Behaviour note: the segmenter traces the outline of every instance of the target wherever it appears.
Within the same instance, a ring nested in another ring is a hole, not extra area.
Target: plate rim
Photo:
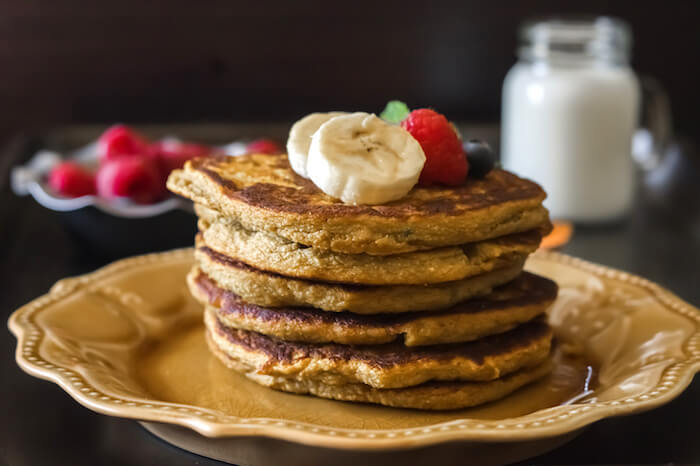
[[[573,432],[604,418],[641,412],[665,404],[681,394],[700,370],[700,310],[660,285],[638,276],[557,252],[539,251],[534,255],[537,259],[572,267],[601,277],[620,281],[643,288],[667,308],[694,323],[695,329],[681,345],[685,358],[668,366],[651,392],[619,400],[553,407],[523,416],[503,420],[475,420],[466,418],[420,427],[396,429],[344,429],[277,418],[245,418],[229,415],[216,410],[143,398],[130,398],[103,392],[90,383],[84,373],[71,367],[58,365],[41,357],[38,350],[46,332],[32,321],[37,312],[89,284],[129,268],[160,262],[191,260],[193,248],[186,248],[122,259],[87,274],[60,280],[44,295],[24,305],[11,314],[7,326],[18,339],[15,353],[17,364],[28,374],[55,383],[80,404],[101,414],[152,422],[165,422],[189,428],[206,437],[225,438],[260,436],[279,439],[318,447],[367,450],[415,448],[453,441],[490,442],[521,441],[553,437]],[[539,414],[531,420],[517,420]]]

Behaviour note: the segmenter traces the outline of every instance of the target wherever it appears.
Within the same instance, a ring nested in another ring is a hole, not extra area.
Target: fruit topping
[[[54,166],[49,173],[48,182],[49,186],[60,195],[68,197],[77,197],[94,194],[96,193],[96,188],[95,175],[74,162],[69,161],[60,163]]]
[[[469,176],[479,179],[485,177],[487,173],[491,171],[496,166],[496,158],[494,153],[489,144],[484,141],[473,139],[465,142],[464,146],[469,164]]]
[[[402,121],[409,115],[410,111],[407,105],[403,102],[397,100],[393,100],[388,102],[384,110],[381,113],[379,117],[386,121],[393,124],[398,124]]]
[[[309,178],[326,194],[351,204],[380,204],[399,199],[407,194],[416,183],[425,162],[425,156],[419,143],[406,131],[398,126],[389,124],[375,115],[361,112],[333,117],[324,123],[313,133],[309,150],[306,171]]]
[[[153,160],[143,157],[120,157],[106,162],[101,165],[97,173],[97,191],[99,195],[107,199],[113,199],[121,197],[127,197],[140,204],[146,204],[158,201],[165,196],[166,191],[162,177],[157,165]]]
[[[165,180],[171,170],[182,168],[187,161],[193,158],[206,156],[217,152],[216,150],[208,146],[194,143],[184,142],[170,139],[167,139],[150,144],[149,148],[149,154],[157,163]]]
[[[299,175],[308,179],[307,168],[307,161],[312,138],[321,125],[333,118],[339,116],[349,114],[345,112],[329,112],[327,113],[312,113],[295,122],[291,128],[286,146],[289,162],[293,170]]]
[[[93,185],[99,195],[109,199],[127,197],[138,203],[151,203],[162,199],[166,194],[165,182],[170,172],[175,169],[182,168],[186,161],[196,157],[208,156],[220,151],[210,146],[170,139],[151,142],[134,130],[124,125],[118,124],[107,129],[97,140],[97,152],[100,164],[97,175],[96,184],[93,177]]]
[[[257,139],[247,144],[246,149],[246,153],[269,154],[269,155],[280,154],[284,152],[284,149],[281,145],[274,141],[269,139]]]
[[[113,126],[104,132],[97,141],[97,150],[100,161],[104,162],[125,156],[142,155],[146,153],[148,148],[148,141],[130,128],[124,125],[119,124]]]
[[[419,184],[425,185],[440,184],[455,186],[464,182],[469,170],[469,165],[460,139],[454,128],[445,116],[430,109],[418,109],[413,111],[401,122],[401,126],[409,132],[420,144],[425,154],[426,161],[419,179]]]

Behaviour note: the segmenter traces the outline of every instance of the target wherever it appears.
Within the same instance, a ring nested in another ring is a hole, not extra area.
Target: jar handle
[[[671,141],[673,132],[671,107],[668,95],[662,84],[655,78],[648,76],[642,76],[640,80],[642,99],[641,119],[639,127],[634,136],[632,153],[635,160],[643,170],[650,171],[656,168],[660,163],[664,156]]]

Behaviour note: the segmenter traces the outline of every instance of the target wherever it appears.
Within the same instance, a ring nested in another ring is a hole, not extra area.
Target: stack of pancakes
[[[204,304],[208,346],[226,365],[263,385],[286,391],[336,399],[424,409],[450,409],[470,406],[498,399],[549,372],[552,331],[542,316],[557,294],[556,283],[522,270],[526,257],[538,247],[542,235],[550,229],[548,214],[542,204],[545,194],[538,185],[501,170],[492,170],[483,180],[470,179],[460,187],[417,187],[401,200],[382,206],[350,206],[324,195],[314,184],[291,171],[286,155],[250,155],[244,156],[195,159],[171,174],[167,187],[195,202],[200,231],[196,239],[196,264],[187,279],[193,295]]]

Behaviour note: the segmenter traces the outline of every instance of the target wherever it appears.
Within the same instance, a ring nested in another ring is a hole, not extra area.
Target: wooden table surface
[[[36,379],[22,372],[14,362],[15,339],[8,331],[0,332],[0,464],[14,466],[59,465],[208,465],[223,464],[178,449],[149,434],[137,422],[97,414],[81,406],[54,384]],[[8,175],[10,167],[24,158],[43,141],[33,138],[17,138],[0,156],[0,309],[4,320],[19,306],[47,291],[54,282],[64,277],[88,272],[108,262],[83,252],[80,244],[65,230],[55,214],[38,205],[31,197],[18,198],[9,190]],[[700,305],[700,232],[699,225],[671,206],[661,214],[650,208],[640,194],[638,204],[628,219],[621,223],[604,227],[578,228],[563,252],[638,274],[661,284],[696,306]],[[700,383],[697,378],[680,397],[667,405],[643,414],[601,421],[591,426],[571,442],[549,453],[521,464],[700,464]]]

